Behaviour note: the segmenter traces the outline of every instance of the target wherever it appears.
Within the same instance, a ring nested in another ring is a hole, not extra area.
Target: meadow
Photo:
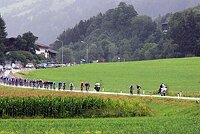
[[[184,96],[193,96],[200,97],[200,68],[199,70],[200,64],[200,58],[196,57],[192,58],[186,58],[172,59],[158,60],[142,61],[114,63],[106,63],[88,64],[76,66],[67,67],[50,69],[38,70],[18,73],[16,76],[21,77],[25,77],[31,79],[37,79],[48,80],[58,82],[60,81],[69,83],[72,82],[75,84],[75,89],[79,89],[80,82],[90,82],[92,90],[95,82],[99,82],[103,85],[100,87],[104,88],[104,91],[121,92],[129,92],[129,87],[132,83],[136,88],[136,84],[139,84],[146,93],[152,93],[152,94],[157,92],[160,84],[165,82],[168,87],[169,91],[169,95],[177,95],[178,92],[182,91]]]
[[[7,134],[9,133],[14,134],[20,134],[24,133],[31,134],[88,134],[166,134],[164,133],[171,134],[199,134],[200,130],[200,117],[196,118],[168,117],[157,118],[147,117],[138,117],[134,118],[106,118],[84,119],[42,119],[44,120],[38,119],[23,119],[0,120],[0,134]]]
[[[0,134],[17,134],[26,133],[31,134],[35,133],[56,134],[105,134],[135,134],[161,134],[165,133],[172,134],[199,134],[200,130],[200,101],[147,97],[131,96],[107,95],[82,93],[66,92],[46,91],[34,89],[15,88],[0,86],[0,92],[1,100],[11,100],[4,103],[10,103],[8,109],[12,111],[12,98],[17,98],[18,102],[25,98],[29,103],[29,97],[37,102],[46,102],[45,98],[50,99],[49,102],[54,103],[53,99],[66,98],[66,100],[70,100],[70,98],[86,99],[91,97],[97,98],[97,100],[110,100],[116,104],[114,108],[110,107],[110,103],[107,104],[107,109],[103,109],[101,112],[106,114],[118,111],[130,108],[134,111],[141,113],[145,108],[149,110],[147,114],[142,116],[133,116],[129,115],[119,116],[98,116],[78,116],[61,118],[63,117],[42,117],[44,116],[28,117],[25,116],[12,118],[13,117],[2,117],[5,119],[0,119]],[[69,67],[22,72],[15,75],[20,76],[27,77],[30,79],[39,79],[57,81],[64,81],[68,83],[73,82],[77,90],[81,81],[90,82],[92,86],[98,81],[102,83],[102,85],[106,91],[121,92],[119,91],[129,92],[129,86],[131,83],[135,85],[140,84],[145,93],[155,93],[159,86],[162,82],[166,83],[169,88],[170,94],[174,95],[181,90],[185,96],[200,96],[200,72],[199,68],[200,62],[200,58],[185,58],[181,59],[172,59],[134,62],[89,64]],[[86,111],[87,115],[92,115],[93,112],[99,114],[95,107],[91,112]],[[131,106],[140,106],[133,110]],[[29,107],[24,101],[22,106],[25,105]],[[141,112],[140,107],[144,108]]]
[[[195,101],[190,101],[186,100],[157,98],[133,96],[104,95],[81,93],[65,92],[47,91],[43,91],[35,89],[31,89],[15,88],[0,86],[0,91],[1,99],[7,97],[22,97],[20,98],[29,97],[53,97],[82,98],[93,97],[106,100],[110,99],[124,106],[125,107],[131,104],[148,107],[151,111],[152,114],[141,117],[134,117],[126,116],[126,118],[106,118],[98,118],[94,117],[90,118],[75,117],[66,119],[63,118],[57,119],[46,117],[44,120],[44,117],[16,117],[15,119],[11,118],[4,119],[0,119],[0,134],[19,133],[17,134],[26,133],[31,134],[36,133],[57,134],[72,133],[99,134],[103,133],[107,134],[118,133],[159,133],[189,133],[198,134],[200,130],[200,106],[199,102]],[[23,105],[27,105],[24,102]],[[112,112],[112,109],[108,110]],[[117,112],[117,109],[113,110]],[[107,110],[103,111],[107,113]]]

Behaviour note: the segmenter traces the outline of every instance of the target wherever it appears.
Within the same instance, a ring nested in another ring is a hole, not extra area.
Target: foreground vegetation
[[[109,99],[102,99],[94,97],[22,97],[4,97],[0,98],[0,118],[20,118],[29,117],[36,118],[34,117],[47,118],[67,118],[78,117],[91,117],[124,117],[131,116],[129,117],[140,116],[144,116],[151,115],[151,109],[139,103],[134,103],[120,102],[113,101]]]
[[[83,65],[70,67],[51,69],[39,70],[28,72],[21,72],[17,74],[17,76],[24,77],[31,79],[38,79],[49,80],[58,82],[61,81],[69,83],[72,82],[75,84],[76,89],[79,89],[79,85],[81,81],[87,82],[88,81],[91,85],[91,90],[93,87],[96,82],[100,82],[105,91],[109,91],[118,92],[122,91],[125,92],[129,92],[129,85],[132,84],[137,85],[135,84],[140,84],[145,93],[157,93],[160,84],[163,82],[167,84],[169,91],[168,95],[177,95],[178,92],[182,91],[184,96],[193,96],[200,97],[200,80],[199,82],[200,72],[199,68],[200,64],[200,58],[184,58],[180,59],[155,60],[151,61],[130,62],[116,63],[94,64]]]
[[[106,118],[100,119],[94,118],[96,119],[61,119],[63,120],[55,119],[56,120],[48,119],[43,120],[39,119],[27,119],[19,120],[21,119],[15,120],[0,120],[0,133],[14,133],[18,134],[25,133],[31,134],[35,133],[58,134],[66,134],[64,133],[71,134],[114,134],[112,133],[119,134],[134,134],[132,133],[139,134],[161,134],[165,133],[172,134],[198,134],[200,131],[200,117],[196,118],[168,117],[157,118],[147,117],[140,118],[114,118],[110,119]]]
[[[4,98],[15,96],[14,98],[27,98],[27,101],[32,101],[26,97],[33,98],[40,98],[35,101],[46,101],[40,99],[44,98],[51,98],[58,99],[59,97],[63,98],[70,99],[78,97],[78,100],[89,98],[94,98],[98,100],[109,100],[118,104],[124,108],[131,105],[148,107],[151,111],[150,112],[151,115],[147,117],[133,117],[135,118],[124,116],[127,118],[87,118],[83,119],[79,118],[71,119],[41,119],[43,116],[35,117],[39,119],[31,119],[24,116],[22,121],[21,117],[16,117],[19,119],[0,119],[0,133],[4,134],[13,133],[21,134],[22,133],[45,133],[49,134],[80,133],[84,133],[88,134],[93,133],[104,133],[108,134],[119,133],[178,133],[192,133],[197,134],[200,130],[200,104],[195,101],[191,101],[171,99],[158,98],[144,97],[122,96],[112,95],[100,95],[94,94],[65,92],[45,91],[29,89],[25,89],[5,87],[0,86],[0,91],[1,101],[3,97]],[[107,113],[117,111],[117,109],[108,108],[110,109],[100,111],[92,109],[90,112],[86,110],[88,115],[92,115],[92,113],[96,113],[101,112]],[[28,104],[27,107],[32,105]],[[120,111],[118,108],[118,112]],[[138,112],[141,113],[141,111]]]

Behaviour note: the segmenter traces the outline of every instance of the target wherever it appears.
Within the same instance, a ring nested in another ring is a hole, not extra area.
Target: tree
[[[156,28],[156,23],[152,21],[152,19],[150,17],[146,16],[140,16],[133,18],[132,22],[130,23],[132,23],[131,28],[133,32],[132,31],[132,35],[137,35],[141,42],[145,42],[145,40],[147,40],[149,36],[153,34],[154,32],[155,34]]]
[[[120,58],[122,59],[129,60],[127,61],[131,60],[132,55],[133,53],[131,45],[132,45],[128,39],[124,39],[119,42],[120,46],[119,47],[120,51],[119,49],[120,54]]]
[[[169,25],[170,23],[170,27],[169,34],[171,39],[173,39],[174,43],[179,45],[179,49],[180,53],[184,54],[184,56],[190,55],[195,53],[196,50],[195,50],[197,43],[197,42],[200,37],[200,28],[198,23],[198,19],[196,18],[195,13],[192,9],[190,9],[183,12],[175,13],[171,19]]]
[[[178,50],[178,45],[173,43],[171,40],[167,40],[163,43],[161,53],[161,57],[166,58],[172,58],[175,57],[173,58],[181,57],[180,51],[179,53]]]
[[[3,43],[0,43],[0,49],[1,47],[0,56],[0,64],[3,64],[5,60],[5,56],[4,51],[5,51],[5,47]]]
[[[86,53],[87,47],[83,44],[79,42],[84,41],[89,45],[89,61],[98,59],[99,60],[117,61],[118,57],[122,59],[131,60],[135,60],[152,59],[174,57],[182,57],[190,55],[200,55],[200,21],[199,8],[193,8],[179,12],[174,14],[170,13],[162,17],[159,17],[155,23],[151,17],[143,15],[139,15],[132,5],[129,5],[122,1],[117,7],[109,10],[103,14],[101,13],[85,21],[81,20],[77,25],[64,31],[58,38],[64,42],[65,47],[69,48],[74,54],[70,54],[75,61],[78,62],[82,59],[87,57]],[[162,23],[166,23],[164,22],[168,22],[169,29],[167,33],[163,33],[161,29]],[[58,51],[61,47],[61,43],[54,43],[53,48]]]
[[[24,39],[23,38],[21,35],[18,35],[16,41],[17,39],[16,44],[17,45],[15,45],[18,50],[23,50],[24,51],[29,50],[25,47],[27,47],[27,43],[26,45],[27,41]]]
[[[5,43],[4,45],[5,41],[7,35],[5,23],[2,17],[1,16],[0,14],[0,49],[1,47],[0,56],[0,63],[3,63],[5,60],[5,55],[4,57],[5,53],[4,55],[5,51]]]
[[[128,5],[124,2],[120,2],[118,6],[119,7],[115,9],[114,15],[116,28],[119,28],[120,30],[124,30],[124,28],[128,28],[126,27],[131,25],[131,19],[137,16],[138,14],[132,5]]]
[[[39,37],[34,36],[34,34],[33,33],[29,31],[29,32],[23,34],[22,37],[19,38],[20,42],[22,46],[18,46],[20,47],[24,47],[23,48],[24,51],[28,51],[32,53],[33,54],[37,53],[36,52],[37,47],[36,47],[35,43],[38,38]]]
[[[63,50],[63,63],[71,63],[75,61],[75,59],[74,59],[72,50],[69,48],[64,47]],[[59,53],[56,58],[58,62],[62,63],[61,62],[62,58],[62,48],[61,50],[60,48]]]
[[[38,60],[38,56],[35,56],[31,53],[27,51],[12,51],[8,52],[7,56],[7,60],[12,61],[14,63],[16,61],[21,61],[24,65],[28,63],[29,62],[33,62],[34,63]]]
[[[149,60],[156,59],[156,55],[159,53],[157,51],[159,50],[157,48],[158,44],[152,43],[146,43],[140,51],[140,53],[144,56],[142,57],[146,60]]]
[[[0,14],[0,43],[4,43],[5,40],[7,35],[6,28],[6,26],[4,25],[6,25],[2,17],[1,16]]]
[[[91,44],[93,45],[90,45],[89,49],[89,53],[88,56],[89,54],[89,59],[87,60],[91,61],[99,59],[98,58],[98,49],[96,44]]]
[[[108,60],[110,61],[114,60],[112,59],[117,56],[118,50],[118,49],[114,43],[111,43],[109,46],[109,56]]]

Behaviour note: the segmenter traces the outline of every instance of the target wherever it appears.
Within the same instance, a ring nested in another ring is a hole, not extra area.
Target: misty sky
[[[0,0],[0,13],[6,22],[7,30],[9,37],[15,37],[20,34],[30,31],[34,33],[35,35],[39,37],[39,42],[47,44],[54,42],[59,35],[66,29],[74,26],[82,19],[84,20],[96,15],[100,12],[104,12],[103,13],[109,9],[116,7],[120,1],[120,0]],[[200,0],[122,0],[132,4],[138,12],[139,14],[143,14],[148,15],[155,18],[159,15],[163,15],[169,12],[179,11],[199,4]]]

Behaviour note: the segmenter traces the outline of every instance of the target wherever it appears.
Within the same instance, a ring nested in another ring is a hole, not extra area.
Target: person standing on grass
[[[137,94],[140,95],[141,86],[139,85],[135,86],[137,87]]]
[[[129,88],[130,89],[130,93],[132,96],[134,88],[132,84],[131,84]]]

